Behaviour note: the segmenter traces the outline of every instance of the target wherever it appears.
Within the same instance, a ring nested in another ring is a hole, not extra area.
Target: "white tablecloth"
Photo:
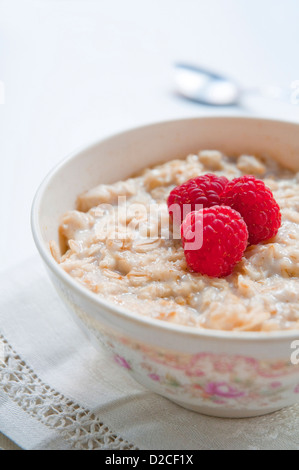
[[[39,259],[33,258],[14,268],[0,277],[0,337],[4,351],[4,363],[0,361],[0,430],[18,446],[24,449],[129,449],[171,450],[184,449],[299,449],[299,405],[263,417],[235,420],[207,417],[184,409],[142,387],[113,362],[103,349],[96,350],[65,308],[49,280]]]

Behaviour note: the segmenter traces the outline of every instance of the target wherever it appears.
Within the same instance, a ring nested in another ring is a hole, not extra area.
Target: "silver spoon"
[[[200,67],[181,63],[174,65],[175,71],[175,80],[177,92],[184,97],[190,100],[209,105],[218,106],[238,105],[245,94],[258,94],[266,98],[283,99],[287,98],[285,91],[279,87],[273,86],[262,88],[243,89],[233,80]]]

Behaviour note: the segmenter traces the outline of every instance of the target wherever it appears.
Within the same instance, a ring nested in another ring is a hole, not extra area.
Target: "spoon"
[[[178,93],[187,99],[207,105],[219,106],[238,105],[241,99],[244,94],[253,93],[269,98],[281,99],[286,98],[285,92],[280,88],[276,86],[272,86],[261,88],[242,89],[234,80],[203,68],[187,64],[179,63],[174,65],[175,71],[175,81]]]

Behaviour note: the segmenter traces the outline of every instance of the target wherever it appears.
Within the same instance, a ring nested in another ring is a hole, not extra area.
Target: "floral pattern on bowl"
[[[253,416],[277,410],[285,406],[286,402],[290,404],[298,402],[299,386],[299,366],[293,365],[290,360],[285,360],[280,358],[263,360],[244,355],[222,354],[211,351],[201,351],[195,354],[189,354],[157,347],[117,333],[115,329],[105,326],[73,306],[78,316],[94,337],[108,349],[119,366],[128,372],[140,383],[149,389],[189,408],[204,412],[218,416],[232,416],[235,410],[236,417]],[[228,410],[228,414],[223,414],[223,409]]]
[[[258,401],[261,407],[277,403],[289,389],[292,382],[294,374],[298,374],[298,368],[289,362],[278,360],[270,362],[266,361],[258,361],[253,358],[242,356],[229,356],[212,353],[200,353],[195,355],[187,356],[172,354],[141,344],[135,342],[131,342],[126,338],[119,339],[123,345],[142,352],[142,360],[137,364],[126,350],[126,358],[114,352],[114,360],[122,367],[133,373],[138,373],[140,369],[147,372],[147,378],[163,387],[171,395],[187,394],[191,398],[196,398],[216,404],[226,404],[232,406],[233,402],[244,405]],[[119,341],[116,345],[110,338],[109,347],[114,351],[119,351]],[[295,382],[292,393],[299,394],[299,385]]]

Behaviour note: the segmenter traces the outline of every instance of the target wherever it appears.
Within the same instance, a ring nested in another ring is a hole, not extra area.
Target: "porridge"
[[[50,246],[52,254],[63,269],[80,283],[91,291],[111,302],[136,313],[169,322],[208,329],[250,331],[267,331],[299,328],[299,175],[281,167],[272,160],[246,155],[237,158],[226,156],[217,151],[206,150],[189,156],[184,160],[174,160],[144,171],[135,177],[109,185],[102,184],[78,197],[76,210],[71,210],[63,216],[59,229],[60,237],[64,246],[62,256],[54,242]],[[181,240],[173,236],[166,201],[172,189],[190,179],[208,173],[224,176],[230,180],[248,174],[262,180],[271,190],[280,207],[282,218],[281,226],[275,237],[259,244],[249,246],[231,274],[222,278],[215,278],[191,272],[188,268]]]

